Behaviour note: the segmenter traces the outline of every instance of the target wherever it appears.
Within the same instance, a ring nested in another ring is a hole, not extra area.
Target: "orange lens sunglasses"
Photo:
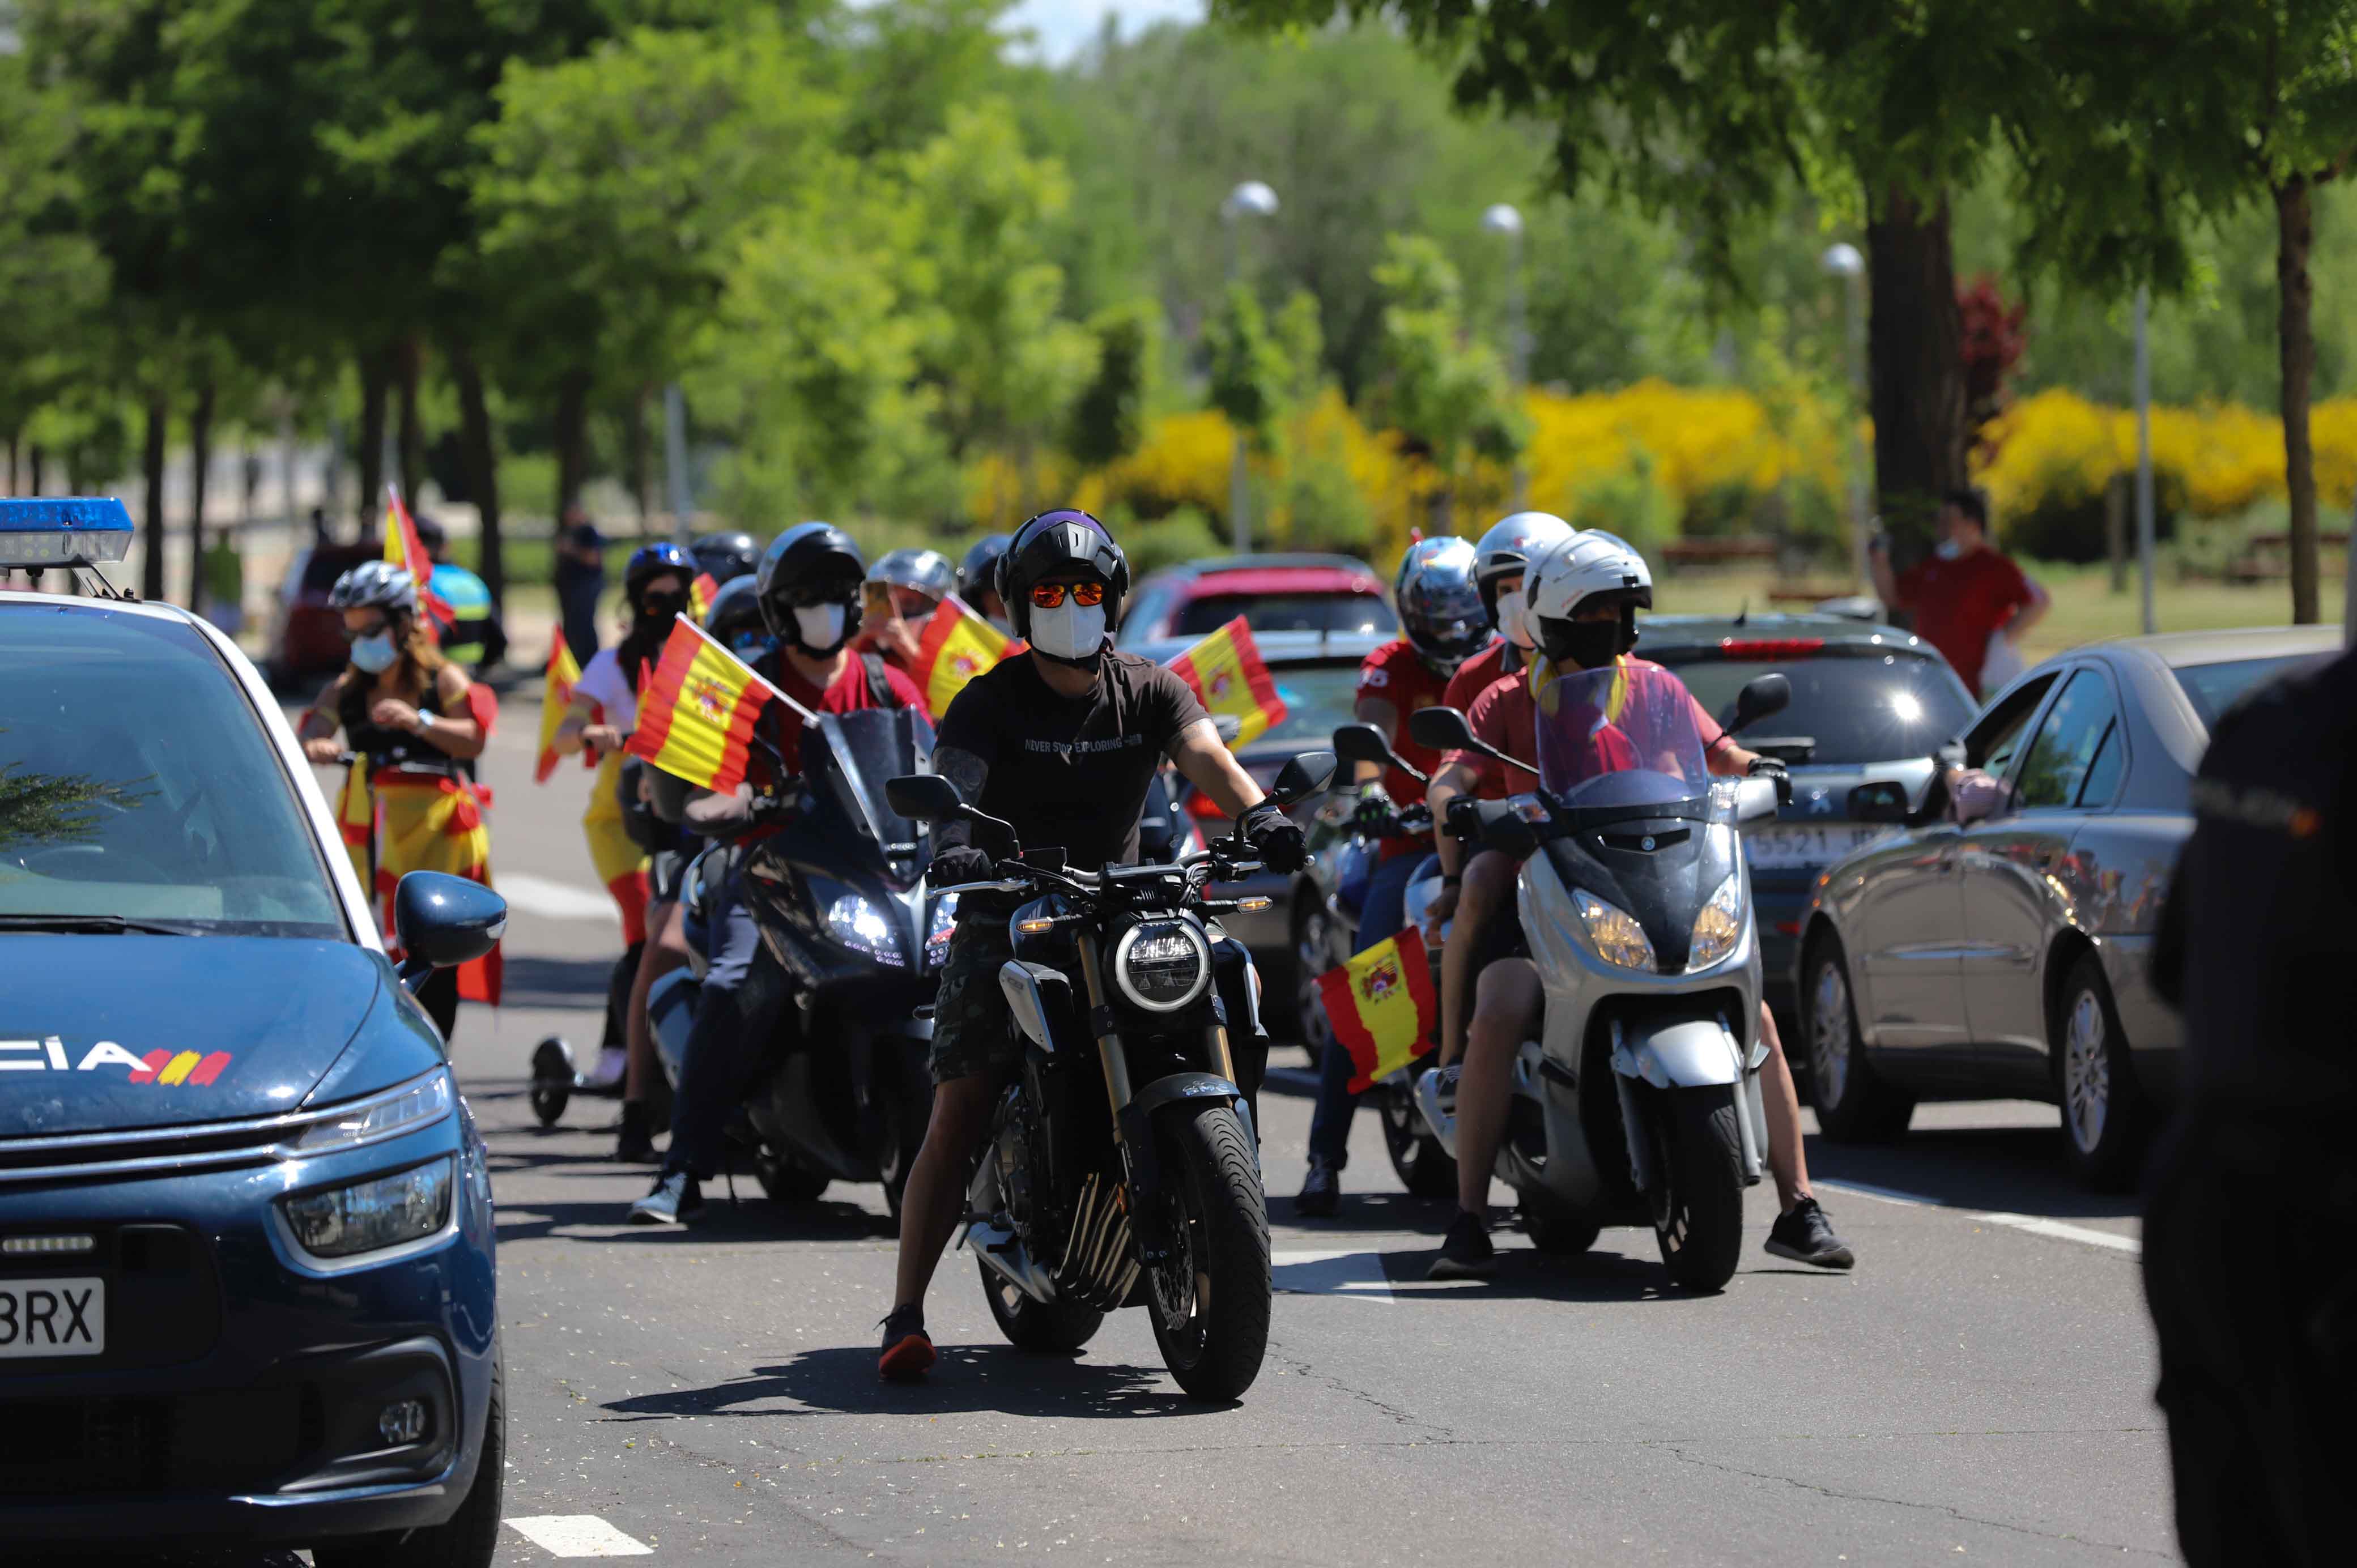
[[[1067,585],[1042,582],[1030,589],[1030,603],[1037,608],[1052,609],[1061,607],[1067,592]],[[1082,607],[1093,607],[1103,603],[1106,590],[1104,585],[1092,580],[1069,585],[1073,601]]]

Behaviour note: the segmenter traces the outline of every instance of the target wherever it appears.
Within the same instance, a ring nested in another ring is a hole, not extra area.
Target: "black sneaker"
[[[1813,1197],[1806,1197],[1775,1219],[1764,1249],[1771,1254],[1817,1267],[1836,1270],[1850,1270],[1855,1261],[1851,1249],[1835,1235],[1823,1208]]]
[[[1313,1156],[1305,1181],[1296,1200],[1295,1212],[1298,1218],[1329,1218],[1337,1212],[1340,1196],[1339,1180],[1337,1171],[1323,1160]]]
[[[1486,1277],[1494,1272],[1498,1256],[1490,1240],[1486,1218],[1459,1211],[1449,1226],[1439,1255],[1427,1269],[1427,1278],[1437,1280]]]
[[[697,1179],[683,1172],[667,1172],[660,1176],[649,1194],[632,1205],[628,1216],[630,1223],[643,1225],[689,1224],[700,1217],[705,1206]]]
[[[623,1104],[615,1158],[619,1163],[647,1165],[661,1163],[652,1136],[652,1119],[645,1101],[627,1101]]]
[[[879,1375],[888,1380],[905,1381],[920,1380],[933,1364],[937,1356],[924,1325],[921,1305],[896,1307],[882,1322],[883,1333],[878,1364]]]

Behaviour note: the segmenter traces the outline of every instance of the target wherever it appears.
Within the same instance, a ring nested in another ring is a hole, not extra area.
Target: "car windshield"
[[[1335,729],[1353,720],[1359,668],[1355,662],[1320,665],[1273,665],[1270,671],[1275,689],[1287,709],[1286,720],[1260,737],[1261,741],[1286,741],[1322,748],[1328,745]]]
[[[85,608],[8,607],[0,616],[0,921],[22,926],[28,918],[115,918],[187,931],[336,939],[349,935],[317,842],[299,812],[294,785],[233,676],[194,628],[150,615]]]
[[[1543,787],[1580,807],[1648,804],[1695,799],[1708,791],[1705,728],[1716,731],[1678,677],[1659,666],[1631,658],[1611,668],[1556,674],[1543,664],[1536,671],[1536,736]]]
[[[2214,730],[2222,716],[2248,692],[2266,680],[2319,657],[2314,654],[2298,654],[2178,667],[2172,671],[2207,729]]]
[[[1663,655],[1721,726],[1733,722],[1737,695],[1750,680],[1778,671],[1790,680],[1792,698],[1784,711],[1761,720],[1739,740],[1745,745],[1783,737],[1808,737],[1815,742],[1805,760],[1815,765],[1854,766],[1927,757],[1970,725],[1975,709],[1959,680],[1943,660],[1905,654],[1869,656],[1823,656],[1760,662],[1704,658],[1684,661]]]
[[[1169,636],[1207,636],[1242,614],[1254,632],[1283,631],[1391,633],[1397,630],[1397,619],[1383,599],[1372,594],[1216,594],[1192,598],[1178,608]]]

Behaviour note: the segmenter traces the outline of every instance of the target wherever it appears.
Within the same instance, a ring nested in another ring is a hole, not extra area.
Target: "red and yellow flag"
[[[554,744],[582,672],[560,629],[554,636],[554,644],[545,674],[539,736],[539,748],[534,775],[535,782],[544,783],[553,774],[560,759]],[[585,765],[594,767],[597,760],[584,749]]]
[[[1020,647],[952,593],[943,598],[931,618],[918,649],[913,674],[931,714],[943,714],[952,700],[973,678],[994,666]]]
[[[395,484],[387,483],[387,507],[383,528],[384,542],[383,560],[408,572],[413,579],[426,624],[438,641],[438,632],[455,624],[455,615],[449,606],[432,591],[430,585],[434,567]]]
[[[699,573],[690,585],[690,601],[689,613],[699,625],[703,624],[706,619],[720,585],[709,573]]]
[[[1168,667],[1189,683],[1210,714],[1235,715],[1241,726],[1232,748],[1247,744],[1285,719],[1288,711],[1260,656],[1244,617],[1239,616],[1170,661]]]
[[[677,618],[660,660],[640,693],[638,723],[624,750],[700,787],[717,791],[732,790],[746,776],[753,731],[763,706],[779,694],[749,668],[683,616]]]
[[[1420,932],[1411,925],[1397,935],[1350,958],[1344,965],[1319,977],[1318,986],[1338,1042],[1347,1048],[1356,1070],[1348,1088],[1357,1094],[1434,1048],[1438,1009],[1427,953]]]

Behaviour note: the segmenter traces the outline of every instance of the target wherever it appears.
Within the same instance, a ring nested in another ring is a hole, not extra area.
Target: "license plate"
[[[104,1280],[94,1278],[0,1279],[0,1359],[94,1356],[104,1352]]]
[[[1807,825],[1786,824],[1762,828],[1747,834],[1744,841],[1754,869],[1778,869],[1820,867],[1834,862],[1894,831],[1887,826],[1846,824]]]

